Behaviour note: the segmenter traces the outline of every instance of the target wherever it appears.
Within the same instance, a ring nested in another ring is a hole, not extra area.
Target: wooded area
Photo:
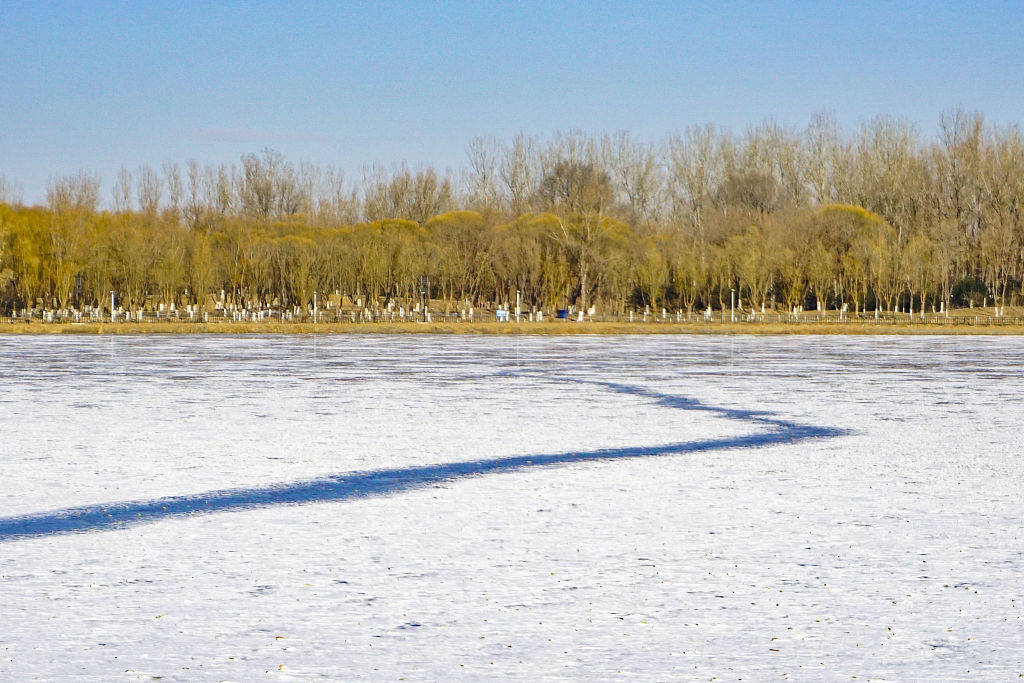
[[[10,181],[0,177],[0,313],[30,314],[34,311],[109,307],[111,290],[128,309],[202,303],[210,296],[243,308],[309,307],[314,291],[346,295],[371,309],[419,300],[421,276],[430,277],[431,296],[454,308],[513,303],[518,290],[525,309],[618,312],[639,308],[696,311],[729,307],[732,289],[748,310],[942,311],[955,306],[1015,306],[1024,301],[1024,137],[1017,126],[993,127],[979,114],[956,110],[942,116],[937,136],[926,140],[907,122],[882,117],[846,133],[824,113],[800,131],[769,123],[737,136],[704,125],[652,145],[623,134],[595,136],[572,132],[543,139],[521,135],[508,142],[476,138],[468,148],[468,167],[457,174],[426,168],[372,169],[355,183],[336,170],[289,162],[271,150],[243,157],[236,166],[202,166],[195,162],[121,171],[108,202],[101,202],[101,180],[86,173],[53,178],[45,206],[22,206]]]

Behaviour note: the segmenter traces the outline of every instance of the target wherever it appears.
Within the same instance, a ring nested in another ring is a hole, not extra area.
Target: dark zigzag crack
[[[586,452],[568,452],[499,458],[382,470],[333,476],[316,480],[205,492],[199,494],[67,508],[0,519],[0,542],[70,533],[121,529],[174,517],[319,502],[333,502],[392,494],[471,476],[547,467],[561,464],[659,456],[796,443],[813,439],[833,438],[847,434],[846,430],[805,425],[772,417],[770,412],[738,410],[708,405],[687,397],[670,395],[617,383],[580,380],[569,380],[653,400],[657,405],[687,411],[710,411],[731,419],[769,426],[770,430],[762,434],[682,442],[662,445],[599,449]]]

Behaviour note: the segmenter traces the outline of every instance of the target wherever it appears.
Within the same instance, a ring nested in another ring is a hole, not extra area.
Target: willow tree
[[[60,308],[67,308],[74,289],[75,278],[80,275],[83,268],[88,246],[93,238],[92,233],[93,223],[90,219],[90,215],[79,209],[68,209],[63,211],[52,213],[48,225],[49,248],[45,266],[46,276],[52,286],[52,290]]]
[[[436,216],[427,221],[424,227],[434,246],[434,265],[432,269],[443,288],[447,299],[454,299],[475,301],[481,292],[482,285],[489,272],[494,238],[491,233],[492,225],[480,213],[473,211],[453,211]]]
[[[591,293],[594,287],[597,273],[613,256],[614,252],[629,243],[631,235],[628,225],[623,222],[595,212],[587,212],[566,217],[550,214],[544,218],[549,227],[549,236],[559,247],[575,276],[575,286],[579,293],[578,300],[580,309],[586,311],[591,303]]]
[[[490,268],[500,283],[506,288],[513,288],[519,290],[525,302],[530,306],[542,304],[544,300],[545,271],[544,266],[551,253],[550,245],[546,241],[546,234],[542,223],[527,215],[497,227],[493,234],[494,244],[489,253],[491,259]]]
[[[773,262],[774,256],[771,245],[766,243],[765,236],[761,228],[755,225],[749,225],[745,231],[730,237],[725,246],[726,251],[734,281],[738,284],[741,298],[745,293],[747,298],[764,310],[768,294],[773,284],[774,266]]]
[[[639,242],[636,246],[636,255],[634,259],[634,277],[638,287],[646,303],[655,308],[661,305],[664,297],[664,288],[668,281],[669,265],[665,255],[663,241],[652,238],[648,238]]]
[[[682,305],[688,313],[692,313],[694,305],[698,298],[705,291],[708,279],[709,266],[707,256],[696,244],[677,235],[670,235],[668,242],[668,261],[671,283]]]
[[[806,282],[797,251],[789,246],[780,246],[775,256],[775,265],[779,290],[783,300],[790,311],[801,305],[805,298],[807,289]]]
[[[6,222],[4,213],[6,208],[3,204],[0,204],[0,292],[6,287],[13,277],[13,273],[7,264],[6,251],[6,243],[7,235]]]

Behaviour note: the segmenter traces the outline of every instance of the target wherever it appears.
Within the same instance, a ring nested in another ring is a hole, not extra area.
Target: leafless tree
[[[22,189],[19,185],[2,174],[0,174],[0,203],[4,204],[13,205],[21,204],[22,200]]]
[[[163,167],[164,176],[168,197],[168,204],[167,208],[173,221],[177,221],[180,214],[183,198],[183,187],[179,164],[172,162],[164,162]]]
[[[136,173],[136,184],[137,202],[140,210],[144,215],[155,216],[160,208],[163,192],[163,183],[160,177],[148,165],[142,165]]]
[[[604,136],[601,141],[601,157],[613,180],[617,193],[621,195],[627,208],[625,218],[635,223],[644,223],[657,219],[659,215],[660,201],[664,183],[662,166],[655,150],[651,145],[634,141],[628,132],[623,131],[612,136]]]
[[[467,148],[467,154],[469,166],[467,172],[467,205],[484,210],[500,209],[498,160],[500,152],[500,147],[495,139],[489,138],[475,137],[469,144]]]
[[[499,175],[504,186],[506,197],[506,213],[513,216],[521,215],[529,210],[530,200],[534,194],[537,182],[537,172],[534,162],[536,144],[522,133],[514,137],[510,145],[505,148],[499,167]]]
[[[669,138],[666,151],[669,194],[675,208],[676,216],[685,216],[697,235],[703,234],[703,225],[705,213],[724,178],[724,157],[721,138],[712,125],[691,127],[683,135]]]
[[[98,208],[100,187],[100,181],[97,175],[84,171],[80,171],[74,175],[64,176],[56,176],[48,183],[47,192],[47,202],[51,210],[58,212],[69,210],[75,210],[87,212],[93,212]]]
[[[119,171],[118,176],[113,189],[113,200],[114,210],[119,213],[123,213],[130,212],[133,207],[132,176],[130,171],[126,167],[122,166]]]

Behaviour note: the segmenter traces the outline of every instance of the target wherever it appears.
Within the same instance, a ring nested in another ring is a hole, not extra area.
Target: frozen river
[[[764,337],[185,337],[0,338],[0,681],[41,678],[249,680],[255,677],[356,679],[616,678],[1009,679],[1024,673],[1024,338]]]

